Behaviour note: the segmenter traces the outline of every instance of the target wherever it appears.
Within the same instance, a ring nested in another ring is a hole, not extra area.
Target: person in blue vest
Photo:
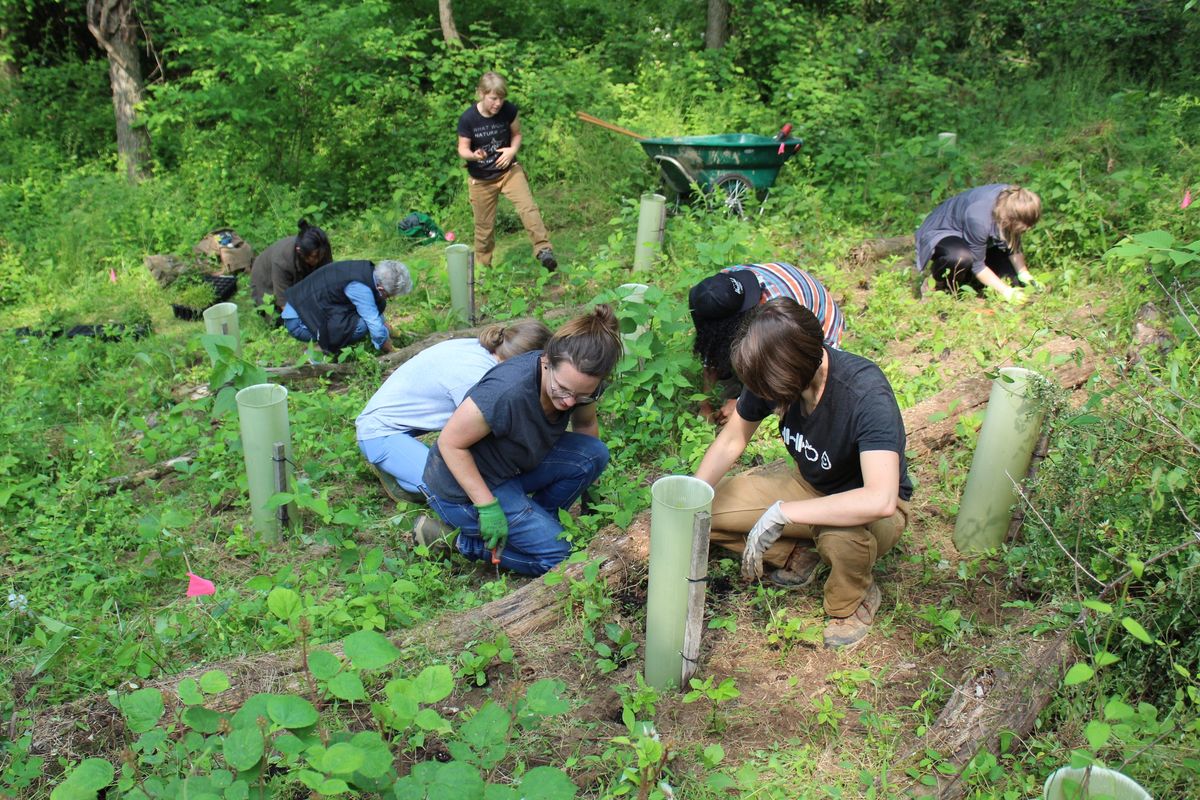
[[[293,337],[303,342],[316,342],[325,352],[334,353],[368,336],[373,346],[382,353],[393,352],[389,330],[383,318],[387,298],[407,294],[412,290],[412,281],[407,267],[400,261],[382,261],[377,264],[366,260],[334,262],[318,270],[288,289],[288,301],[280,313],[284,326]]]

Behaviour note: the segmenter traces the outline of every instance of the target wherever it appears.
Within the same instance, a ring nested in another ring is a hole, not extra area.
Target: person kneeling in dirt
[[[1040,220],[1041,201],[1038,195],[1022,187],[1004,184],[992,184],[968,190],[944,201],[927,216],[916,233],[916,263],[918,287],[924,288],[927,266],[934,279],[936,289],[956,293],[966,286],[981,296],[986,286],[1008,301],[1019,303],[1024,301],[1020,286],[1038,286],[1026,264],[1021,242],[1023,234]]]
[[[273,295],[276,312],[281,312],[288,300],[286,291],[317,269],[332,262],[331,244],[323,229],[300,220],[297,234],[279,240],[268,247],[254,259],[251,270],[251,295],[256,306],[261,305],[267,293]]]
[[[906,526],[912,489],[904,454],[906,437],[897,401],[883,372],[872,361],[826,346],[818,318],[793,300],[780,298],[755,309],[732,351],[733,369],[746,386],[731,417],[705,455],[695,475],[717,489],[712,506],[712,542],[742,553],[742,573],[749,579],[762,576],[764,562],[776,567],[767,580],[789,589],[809,585],[823,562],[831,570],[824,586],[824,609],[831,619],[823,635],[827,648],[854,644],[867,634],[883,599],[871,573],[877,559],[895,545]],[[796,467],[779,462],[723,478],[743,452],[762,420],[774,412],[781,418],[781,434]]]
[[[730,418],[742,389],[730,365],[730,351],[735,337],[752,309],[777,297],[788,297],[812,311],[821,323],[825,344],[838,349],[844,329],[844,319],[839,307],[819,280],[805,271],[786,263],[764,263],[733,266],[705,279],[689,291],[689,306],[696,331],[694,350],[703,366],[704,391],[709,392],[716,384],[721,386],[721,405],[715,412],[706,400],[702,405],[700,413],[721,426]]]
[[[572,546],[562,536],[559,512],[570,507],[606,468],[610,455],[599,434],[595,403],[623,351],[616,317],[608,305],[597,305],[592,312],[568,322],[549,339],[544,349],[512,357],[494,367],[469,391],[429,453],[422,484],[432,509],[450,526],[458,528],[457,550],[470,559],[491,561],[524,575],[541,575],[565,559]]]
[[[494,366],[520,354],[543,347],[552,333],[541,321],[526,319],[484,327],[477,339],[463,338],[441,342],[425,349],[399,367],[374,394],[356,420],[358,447],[379,478],[386,493],[395,501],[426,502],[420,487],[430,448],[417,438],[429,432],[442,430],[469,390]],[[436,520],[422,515],[415,525],[418,543],[428,546],[450,532]]]
[[[289,299],[281,313],[284,326],[293,337],[304,342],[316,341],[325,352],[334,353],[368,335],[374,347],[384,353],[392,352],[390,333],[382,317],[388,297],[407,294],[412,290],[412,281],[407,267],[400,261],[382,261],[377,264],[364,260],[335,262],[313,273],[288,290]]]

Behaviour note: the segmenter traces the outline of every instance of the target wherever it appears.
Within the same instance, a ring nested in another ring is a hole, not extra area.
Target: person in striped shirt
[[[719,383],[722,387],[720,407],[714,411],[707,401],[701,405],[701,413],[719,425],[723,425],[735,406],[742,388],[731,367],[730,352],[736,334],[749,311],[775,298],[784,297],[792,299],[812,312],[821,323],[827,346],[839,348],[845,325],[841,310],[820,281],[808,272],[786,263],[757,263],[731,266],[703,280],[689,291],[689,306],[696,331],[694,349],[704,368],[704,390],[709,391]]]

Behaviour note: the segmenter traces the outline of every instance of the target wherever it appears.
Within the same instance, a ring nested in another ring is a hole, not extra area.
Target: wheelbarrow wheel
[[[714,199],[724,207],[727,212],[740,218],[745,216],[746,205],[748,201],[754,194],[754,188],[750,181],[742,175],[737,173],[728,173],[717,178],[713,183],[713,189]]]

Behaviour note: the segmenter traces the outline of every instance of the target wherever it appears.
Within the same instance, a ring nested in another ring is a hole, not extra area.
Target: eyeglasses
[[[590,395],[580,394],[564,390],[558,384],[554,375],[554,370],[550,368],[548,364],[543,364],[543,369],[547,370],[549,383],[549,392],[552,397],[562,401],[572,400],[578,405],[586,405],[595,403],[603,392],[604,387],[602,383],[597,389],[594,395]]]

